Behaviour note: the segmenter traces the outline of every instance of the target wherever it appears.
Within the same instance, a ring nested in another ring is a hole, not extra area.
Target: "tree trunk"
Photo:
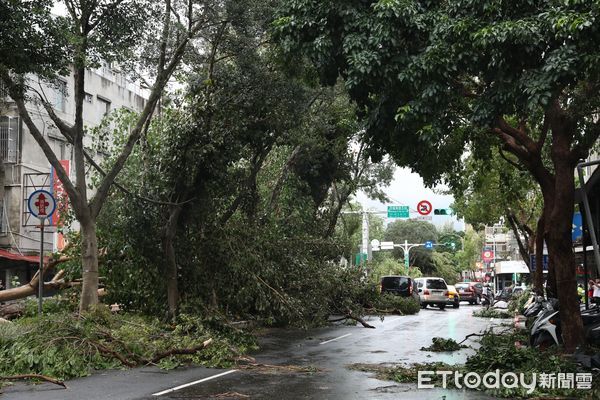
[[[544,218],[543,214],[538,220],[537,225],[537,229],[535,237],[535,249],[536,265],[536,269],[534,273],[534,290],[538,295],[543,296],[544,294],[544,288],[543,259],[544,237],[545,227]]]
[[[81,223],[81,239],[82,243],[81,247],[82,265],[83,270],[82,277],[82,289],[79,313],[87,311],[98,303],[98,285],[99,281],[98,260],[98,247],[96,231],[96,223],[91,219]]]
[[[580,311],[577,291],[575,258],[572,246],[572,219],[574,208],[574,200],[575,188],[573,168],[566,157],[554,157],[556,179],[555,192],[555,198],[551,214],[550,224],[552,228],[548,233],[548,245],[549,255],[556,277],[557,291],[560,307],[560,313],[562,332],[565,348],[569,352],[574,351],[576,347],[582,344],[584,340],[582,321]]]
[[[327,228],[324,234],[324,237],[327,238],[331,237],[334,234],[340,214],[349,196],[344,196],[344,201],[340,200],[334,210],[333,215],[332,215]]]
[[[523,260],[526,264],[531,272],[530,258],[529,256],[532,252],[531,242],[529,239],[529,235],[531,231],[525,224],[519,222],[517,218],[513,213],[509,211],[506,214],[509,224],[517,242],[519,248],[519,252]]]
[[[167,289],[168,309],[168,317],[172,318],[177,315],[179,300],[180,297],[178,287],[178,271],[176,255],[174,244],[177,231],[178,222],[182,209],[182,205],[170,206],[169,218],[165,227],[162,242],[162,246],[166,264]]]
[[[289,174],[291,168],[296,161],[296,159],[299,155],[303,146],[299,145],[294,148],[286,163],[282,168],[280,174],[272,191],[269,202],[266,208],[266,213],[267,215],[274,211],[275,205],[282,191],[285,182]]]

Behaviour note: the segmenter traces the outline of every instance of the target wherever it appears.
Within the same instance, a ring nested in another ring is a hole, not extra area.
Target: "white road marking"
[[[349,333],[336,338],[319,343],[321,345],[325,344],[341,339],[349,336],[353,334]]]
[[[211,380],[217,378],[218,378],[235,372],[239,370],[230,370],[225,372],[211,376],[192,382],[185,384],[169,389],[157,393],[151,394],[154,396],[160,396],[169,393],[191,386]]]

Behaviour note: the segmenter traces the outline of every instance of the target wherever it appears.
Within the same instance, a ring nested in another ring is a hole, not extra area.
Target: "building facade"
[[[41,188],[54,193],[60,185],[46,157],[20,117],[16,106],[6,94],[0,92],[0,153],[4,167],[4,195],[0,209],[0,278],[6,288],[27,282],[36,270],[35,255],[39,257],[40,241],[39,221],[30,215],[26,201],[32,192]],[[124,108],[134,111],[141,111],[147,100],[147,92],[132,83],[119,71],[105,63],[101,68],[86,71],[84,112],[83,117],[85,126],[90,128],[98,125],[109,112]],[[29,100],[27,108],[33,120],[73,180],[73,149],[52,122],[41,104]],[[75,116],[74,91],[74,77],[72,73],[52,85],[39,82],[35,77],[30,77],[30,85],[44,95],[52,105],[57,115],[68,123],[74,123]],[[56,218],[45,228],[44,249],[55,250],[62,248],[63,239],[56,227]],[[92,139],[88,135],[83,142],[88,151],[92,151]],[[96,152],[94,156],[103,157]]]

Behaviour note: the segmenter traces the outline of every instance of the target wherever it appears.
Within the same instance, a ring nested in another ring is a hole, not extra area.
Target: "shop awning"
[[[521,274],[529,274],[529,270],[525,262],[521,261],[502,261],[496,263],[495,272],[496,275],[501,274],[512,274],[516,273]]]
[[[12,253],[6,250],[2,249],[0,249],[0,258],[15,261],[22,261],[30,263],[39,263],[39,256],[37,255],[23,255]],[[47,262],[48,257],[45,257],[45,262]]]

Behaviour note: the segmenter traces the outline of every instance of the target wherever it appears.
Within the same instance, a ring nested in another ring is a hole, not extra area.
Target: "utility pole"
[[[362,259],[362,254],[367,254],[367,261],[371,258],[369,253],[369,223],[368,216],[367,212],[363,212],[362,217],[362,238],[361,261]]]
[[[409,272],[410,260],[410,250],[416,247],[422,246],[426,244],[425,243],[413,244],[409,244],[407,240],[405,240],[404,244],[394,244],[394,247],[397,247],[402,249],[403,251],[405,268],[406,272],[407,276]]]

